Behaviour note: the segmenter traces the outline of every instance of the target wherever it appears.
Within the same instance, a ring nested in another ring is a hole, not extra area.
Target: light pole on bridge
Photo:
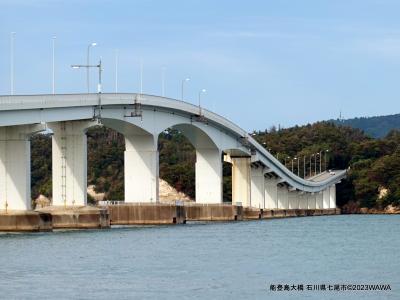
[[[10,90],[11,95],[14,95],[14,47],[16,32],[11,32],[10,35],[10,86],[11,92]]]
[[[74,69],[87,68],[89,71],[89,68],[98,68],[98,87],[97,91],[100,95],[102,92],[102,62],[100,57],[99,63],[96,65],[88,65],[90,64],[85,65],[79,64],[72,65],[70,66]]]
[[[328,148],[327,151],[326,149],[324,155],[325,153],[324,157],[325,156],[324,162],[325,160],[325,172],[327,169],[327,153],[329,152]]]
[[[55,44],[56,38],[55,34],[52,38],[52,94],[55,94]]]
[[[203,89],[199,91],[198,96],[199,113],[199,116],[202,116],[201,101],[201,95],[204,93],[206,93],[206,89]]]
[[[190,78],[188,77],[182,80],[181,89],[181,100],[184,101],[184,87],[185,83],[190,81]]]
[[[89,72],[90,56],[90,50],[91,48],[96,46],[98,44],[95,42],[91,42],[87,47],[87,61],[86,65],[87,71],[87,93],[90,93],[90,79]],[[83,68],[83,65],[82,66]]]

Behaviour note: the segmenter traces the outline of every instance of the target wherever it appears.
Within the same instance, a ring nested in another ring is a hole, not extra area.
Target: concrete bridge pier
[[[44,130],[44,126],[38,125],[23,125],[19,126],[0,127],[0,210],[31,210],[31,194],[30,145],[30,136],[35,133]]]
[[[298,209],[299,207],[300,198],[300,194],[296,191],[289,191],[288,196],[289,205],[289,209]]]
[[[274,178],[265,178],[265,197],[266,207],[264,208],[270,209],[274,209],[278,208],[278,191],[277,180]]]
[[[325,209],[330,208],[330,188],[328,187],[327,189],[323,190],[323,208]]]
[[[308,209],[316,209],[316,194],[314,193],[308,193],[307,195]]]
[[[53,132],[52,141],[52,182],[53,200],[52,204],[55,206],[83,206],[87,204],[87,144],[86,129],[94,124],[92,121],[67,121],[63,122],[49,123],[48,126]]]
[[[308,209],[308,197],[307,193],[301,192],[299,195],[299,209]]]
[[[316,209],[321,209],[325,208],[323,206],[323,194],[322,192],[318,192],[317,194],[316,192]]]
[[[222,151],[217,148],[196,148],[195,180],[196,196],[196,203],[207,204],[205,203],[212,204],[222,203],[223,191],[222,186],[223,182],[222,165]]]
[[[278,209],[288,209],[289,207],[288,190],[286,186],[282,186],[278,185]]]
[[[329,191],[330,189],[329,196],[330,194],[329,208],[336,208],[336,185],[332,185],[331,187],[330,185]]]
[[[230,157],[232,165],[232,204],[234,205],[238,203],[238,202],[242,203],[242,207],[248,207],[252,206],[251,201],[251,157]]]
[[[265,208],[265,183],[264,172],[263,167],[259,166],[251,166],[251,203],[252,207],[259,208]]]
[[[125,196],[125,203],[131,203],[144,202],[155,203],[159,202],[158,194],[159,188],[159,154],[157,146],[157,137],[150,134],[139,134],[137,135],[133,135],[125,136],[126,149],[124,154]]]

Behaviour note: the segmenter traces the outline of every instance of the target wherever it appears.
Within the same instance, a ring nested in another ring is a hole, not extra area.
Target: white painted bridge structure
[[[46,130],[52,130],[52,205],[86,205],[87,197],[87,150],[86,131],[89,127],[101,124],[117,131],[124,135],[126,148],[124,154],[125,202],[158,202],[159,165],[158,158],[158,137],[160,133],[169,128],[177,129],[188,138],[196,150],[195,181],[196,203],[223,203],[222,172],[222,164],[224,159],[232,164],[232,203],[250,207],[273,209],[323,209],[336,207],[336,191],[335,186],[346,174],[345,170],[339,171],[321,181],[306,180],[295,175],[259,144],[245,131],[226,119],[212,112],[188,103],[158,96],[120,93],[122,94],[84,94],[0,96],[0,209],[23,210],[31,210],[30,169],[30,139],[33,134]]]

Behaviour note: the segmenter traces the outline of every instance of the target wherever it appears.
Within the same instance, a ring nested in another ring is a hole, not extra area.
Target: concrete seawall
[[[110,221],[107,209],[87,206],[70,207],[66,208],[58,206],[50,206],[38,210],[38,212],[50,214],[52,217],[52,229],[95,229],[110,228]]]
[[[108,205],[108,210],[110,218],[110,225],[151,225],[174,224],[184,224],[186,221],[185,211],[183,206],[169,204],[134,203],[130,204]]]
[[[41,231],[51,231],[53,227],[52,226],[52,215],[47,213],[38,212],[32,211],[20,212],[22,211],[2,211],[0,214],[0,231],[13,232],[25,232],[32,231],[30,232]]]
[[[232,221],[251,220],[311,216],[333,215],[340,214],[340,209],[310,209],[286,209],[268,210],[249,208],[227,204],[187,204],[183,205],[165,204],[144,204],[137,203],[133,204],[120,204],[107,206],[109,212],[111,225],[141,225],[151,224],[155,225],[160,224],[183,224],[187,221]]]
[[[331,215],[340,214],[340,209],[278,209],[274,210],[266,209],[246,208],[228,204],[197,204],[193,203],[182,205],[169,204],[133,203],[128,204],[116,204],[97,207],[84,206],[78,207],[70,207],[66,208],[58,206],[52,206],[33,211],[20,212],[16,211],[0,212],[0,231],[14,232],[35,231],[50,231],[54,229],[99,229],[108,228],[112,225],[153,225],[184,224],[188,221],[205,221],[209,222],[218,221],[234,221],[267,219],[297,217]]]

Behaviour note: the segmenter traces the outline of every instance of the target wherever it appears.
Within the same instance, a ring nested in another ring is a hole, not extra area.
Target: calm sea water
[[[100,231],[75,231],[27,234],[0,234],[0,299],[189,299],[395,299],[400,299],[400,216],[377,216],[343,215],[337,216],[299,218],[227,223],[198,223],[179,226],[118,228]],[[307,284],[390,284],[392,290],[383,292],[361,291],[280,291],[270,291],[270,285],[293,285],[303,284],[305,289]]]

